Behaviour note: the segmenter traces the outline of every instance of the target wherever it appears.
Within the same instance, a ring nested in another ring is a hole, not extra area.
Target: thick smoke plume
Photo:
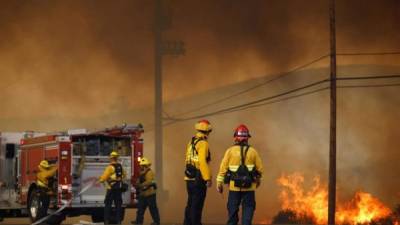
[[[145,135],[146,155],[154,156],[152,127],[153,85],[153,19],[154,1],[77,1],[2,1],[0,9],[0,130],[38,130],[49,131],[80,127],[99,128],[126,122],[142,122],[149,131]],[[271,76],[327,54],[329,49],[328,2],[319,0],[301,1],[294,0],[248,1],[237,0],[201,1],[165,0],[165,9],[172,18],[171,27],[163,33],[166,40],[185,40],[186,55],[179,57],[164,56],[163,92],[166,112],[172,115],[183,112],[215,99],[219,99],[263,81]],[[210,117],[215,129],[210,138],[210,143],[213,154],[212,169],[215,177],[224,150],[231,144],[233,129],[240,123],[247,123],[253,134],[252,145],[261,152],[266,168],[265,180],[258,194],[256,218],[259,222],[271,219],[279,209],[278,195],[279,190],[274,181],[284,172],[300,171],[310,176],[319,175],[326,180],[328,152],[329,98],[327,91],[315,95],[240,112]],[[350,196],[360,187],[374,194],[390,206],[399,201],[398,161],[399,132],[398,127],[400,101],[398,87],[374,89],[340,89],[338,96],[338,191],[343,198]],[[400,2],[396,0],[375,1],[371,0],[337,0],[337,40],[338,52],[373,52],[400,50]],[[185,193],[182,172],[184,147],[193,133],[193,120],[165,127],[165,164],[164,173],[170,200],[162,204],[163,218],[169,222],[182,221]],[[321,60],[315,67],[216,106],[200,110],[206,112],[252,100],[327,77],[328,60]],[[338,57],[339,75],[352,75],[376,73],[399,73],[399,56],[363,56],[359,57]],[[225,222],[227,196],[221,196],[210,188],[204,216],[205,222]]]

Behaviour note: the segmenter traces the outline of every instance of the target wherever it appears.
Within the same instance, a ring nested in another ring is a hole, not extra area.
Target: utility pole
[[[337,68],[336,59],[336,36],[335,13],[335,0],[329,0],[329,6],[330,28],[330,137],[329,160],[329,178],[328,217],[328,225],[335,225],[336,199],[336,106],[337,108],[336,93],[337,88],[336,85],[336,66]]]
[[[162,84],[162,61],[163,55],[172,55],[177,56],[185,54],[184,41],[165,41],[163,37],[163,31],[167,29],[170,25],[171,19],[164,10],[162,0],[155,0],[155,26],[154,33],[155,61],[155,113],[154,117],[155,121],[155,169],[157,173],[156,177],[159,189],[164,193],[163,170],[163,119],[162,115],[163,111]]]
[[[157,177],[157,181],[161,191],[163,191],[163,177],[162,173],[163,169],[163,148],[162,110],[162,47],[162,5],[161,0],[155,0],[155,41],[154,45],[155,49],[155,119],[155,168]]]

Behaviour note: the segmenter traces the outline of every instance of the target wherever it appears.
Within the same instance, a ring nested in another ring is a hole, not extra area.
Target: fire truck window
[[[108,156],[114,150],[118,151],[121,156],[130,156],[131,154],[130,138],[120,137],[98,136],[92,136],[76,139],[74,143],[74,147],[73,155],[81,155],[85,153],[86,156]]]
[[[100,153],[102,156],[108,156],[111,152],[113,150],[112,141],[111,139],[107,138],[103,138],[101,142],[101,146]]]
[[[16,145],[12,143],[7,143],[6,146],[6,157],[7,159],[11,159],[14,158],[15,154]]]
[[[111,152],[111,151],[115,150],[122,156],[129,156],[131,155],[130,144],[130,139],[128,138],[117,138],[113,137],[113,138],[108,137],[104,137],[101,139],[101,143],[100,154],[103,156],[108,156]]]
[[[97,138],[93,139],[88,139],[86,142],[86,155],[89,156],[95,156],[99,155],[100,146],[99,145],[99,139]]]

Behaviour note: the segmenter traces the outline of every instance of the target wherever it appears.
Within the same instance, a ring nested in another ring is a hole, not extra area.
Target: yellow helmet
[[[150,160],[149,160],[145,157],[144,157],[140,159],[139,164],[141,166],[150,166],[151,164]]]
[[[118,152],[114,150],[114,151],[111,152],[109,156],[111,157],[109,158],[118,158],[119,157],[119,153]]]
[[[195,124],[195,129],[199,131],[206,132],[211,132],[212,130],[212,128],[210,122],[207,120],[204,119],[199,121]]]
[[[39,165],[41,167],[46,169],[50,167],[50,166],[47,160],[42,160]]]

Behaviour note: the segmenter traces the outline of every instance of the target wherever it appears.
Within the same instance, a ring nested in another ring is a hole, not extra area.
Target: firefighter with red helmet
[[[208,137],[212,130],[211,123],[207,120],[200,120],[195,125],[196,133],[188,144],[186,150],[186,157],[185,161],[186,165],[185,172],[185,178],[188,197],[184,218],[184,225],[201,225],[201,220],[204,203],[206,197],[207,187],[211,187],[211,172],[208,164],[211,160],[211,156],[209,148]]]
[[[105,203],[104,212],[104,224],[110,224],[111,210],[113,202],[114,202],[116,210],[115,211],[116,224],[120,224],[122,219],[122,192],[126,191],[124,187],[123,179],[126,177],[126,173],[122,166],[118,161],[119,155],[117,151],[112,151],[110,154],[110,163],[105,169],[102,175],[99,179],[99,182],[104,183],[107,190],[104,202]]]
[[[41,203],[39,208],[38,211],[36,219],[38,220],[46,216],[47,216],[47,212],[49,207],[50,201],[50,196],[55,194],[54,193],[52,187],[53,189],[54,175],[55,177],[57,171],[57,167],[56,165],[52,165],[46,160],[42,160],[39,165],[38,168],[39,170],[37,174],[37,178],[36,182],[38,189],[37,188],[37,193],[39,196],[39,200]]]
[[[217,179],[217,191],[221,193],[223,192],[223,184],[225,183],[229,185],[229,194],[227,207],[229,216],[227,224],[230,225],[237,225],[239,220],[238,214],[240,205],[242,205],[242,225],[251,225],[256,203],[255,202],[255,190],[260,184],[260,180],[262,175],[263,169],[261,158],[255,148],[249,145],[248,140],[251,136],[249,130],[245,125],[241,124],[236,129],[234,133],[234,145],[227,149],[221,163]]]
[[[137,213],[136,220],[131,224],[135,224],[139,225],[143,224],[144,218],[144,214],[147,207],[149,207],[150,213],[152,217],[153,221],[152,225],[160,225],[160,217],[157,205],[156,196],[156,191],[157,187],[155,179],[155,173],[150,169],[151,163],[145,156],[139,160],[140,170],[140,174],[139,178],[136,183],[136,187],[138,198]]]

